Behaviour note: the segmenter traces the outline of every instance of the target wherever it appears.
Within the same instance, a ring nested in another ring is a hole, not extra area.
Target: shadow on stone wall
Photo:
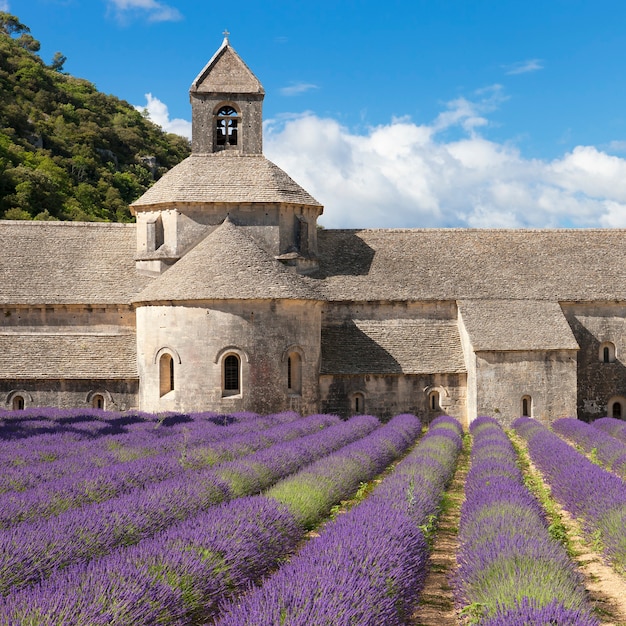
[[[607,403],[610,398],[617,395],[626,396],[626,365],[617,358],[613,363],[603,363],[600,359],[600,348],[601,342],[574,315],[568,319],[580,348],[577,355],[577,379],[578,383],[577,396],[578,418],[589,421],[607,416]],[[623,414],[622,418],[626,417],[626,407],[622,407]]]

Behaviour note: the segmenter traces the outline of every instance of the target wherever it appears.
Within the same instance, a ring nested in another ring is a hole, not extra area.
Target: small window
[[[440,396],[439,391],[431,391],[429,395],[429,407],[431,411],[436,411],[440,409]]]
[[[616,356],[615,345],[611,342],[603,342],[600,346],[600,351],[599,358],[602,363],[611,363],[615,362]]]
[[[240,393],[240,360],[238,356],[230,353],[223,361],[223,385],[224,395],[235,395]]]
[[[236,146],[238,143],[238,112],[231,106],[222,106],[217,113],[216,128],[216,140],[217,146],[227,147],[230,146]]]
[[[159,363],[160,385],[160,395],[161,397],[174,390],[174,359],[170,354],[164,353],[160,358]]]
[[[289,353],[287,360],[287,382],[288,392],[292,394],[301,394],[302,388],[302,360],[300,354],[296,352]]]
[[[360,393],[355,393],[352,397],[352,413],[355,415],[359,415],[365,413],[365,399],[364,394]]]
[[[97,394],[93,396],[92,401],[92,407],[98,409],[104,409],[105,407],[105,401],[104,396],[100,394]]]
[[[612,417],[618,419],[626,419],[626,397],[619,395],[610,397],[607,403],[607,416]]]
[[[19,395],[15,395],[12,401],[12,409],[15,411],[20,410],[24,410],[25,406],[25,404],[24,397]]]
[[[522,399],[522,403],[521,412],[522,416],[532,417],[532,400],[531,396],[524,396]]]

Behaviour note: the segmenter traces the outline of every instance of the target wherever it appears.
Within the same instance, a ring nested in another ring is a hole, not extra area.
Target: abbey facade
[[[11,410],[32,406],[97,407],[114,410],[177,411],[332,412],[344,416],[367,412],[386,418],[405,411],[427,420],[445,412],[467,423],[479,415],[490,414],[507,423],[524,413],[546,421],[567,415],[587,419],[609,415],[626,418],[626,230],[385,229],[324,231],[316,225],[324,207],[262,154],[262,85],[226,40],[190,87],[193,125],[192,155],[165,175],[131,206],[136,225],[0,221],[0,407]]]

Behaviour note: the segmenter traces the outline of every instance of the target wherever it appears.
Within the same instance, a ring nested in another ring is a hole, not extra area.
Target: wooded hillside
[[[48,65],[38,55],[39,43],[30,33],[30,29],[11,14],[0,12],[0,219],[43,219],[91,221],[131,221],[128,205],[143,193],[161,175],[188,155],[190,151],[189,142],[182,137],[164,132],[127,102],[100,92],[87,80],[72,77],[63,72],[64,57],[59,51]]]

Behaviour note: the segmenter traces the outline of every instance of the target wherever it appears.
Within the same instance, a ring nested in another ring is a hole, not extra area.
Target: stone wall
[[[522,400],[526,395],[529,399],[529,411],[533,417],[543,422],[548,423],[560,417],[569,417],[576,416],[576,393],[577,385],[576,350],[549,351],[476,352],[476,380],[477,414],[494,416],[507,426],[522,413]]]
[[[318,379],[320,352],[320,305],[312,302],[251,300],[247,301],[216,301],[185,306],[145,306],[137,308],[138,364],[141,382],[140,409],[148,411],[188,411],[213,410],[225,412],[246,410],[264,414],[292,409],[304,414],[316,412],[318,408]],[[241,363],[241,393],[229,395],[225,393],[223,381],[224,359],[228,354],[237,354]],[[291,351],[297,351],[302,357],[301,394],[290,392],[287,386],[287,357]],[[174,356],[175,388],[161,396],[159,366],[159,360],[164,351]]]
[[[577,399],[578,417],[587,421],[608,415],[609,401],[616,397],[626,398],[626,303],[603,303],[563,304],[562,308],[578,342],[580,347],[577,357],[578,377],[578,394]],[[606,341],[615,345],[615,358],[613,362],[603,363],[601,347]],[[626,410],[621,416],[626,418]],[[626,402],[622,408],[626,409]]]
[[[372,375],[324,375],[320,377],[320,410],[325,413],[331,413],[346,417],[356,414],[354,400],[356,394],[361,394],[363,405],[358,412],[374,415],[385,421],[400,413],[411,413],[418,416],[425,425],[441,414],[452,415],[467,427],[466,408],[466,376],[462,374],[402,375]],[[439,399],[438,406],[433,410],[430,406],[430,395],[431,391],[437,391]]]
[[[48,406],[62,408],[93,408],[93,396],[97,394],[102,395],[104,399],[104,409],[114,411],[122,411],[138,408],[139,380],[35,380],[28,380],[0,380],[0,408],[7,410],[12,410],[14,397],[20,395],[24,400],[24,407],[44,407]]]

